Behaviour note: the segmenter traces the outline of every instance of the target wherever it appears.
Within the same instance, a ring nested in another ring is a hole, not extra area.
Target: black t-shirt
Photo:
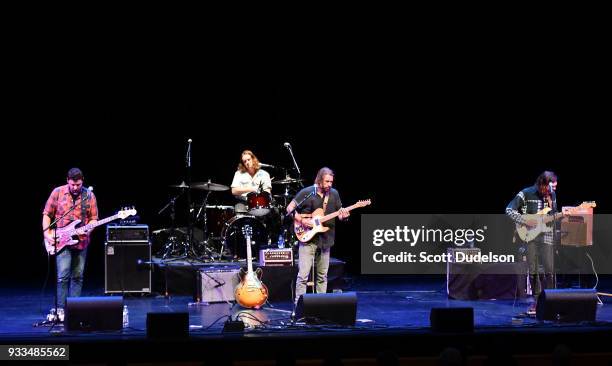
[[[324,197],[322,197],[316,193],[316,186],[309,186],[297,193],[293,200],[298,204],[311,193],[315,192],[298,207],[297,210],[300,214],[308,214],[313,212],[319,208],[323,208]],[[317,244],[317,247],[328,248],[334,245],[335,237],[335,228],[336,218],[324,222],[323,225],[330,228],[330,230],[324,233],[317,234],[311,241],[311,243]],[[331,187],[327,207],[325,213],[326,215],[339,210],[342,206],[338,191]]]

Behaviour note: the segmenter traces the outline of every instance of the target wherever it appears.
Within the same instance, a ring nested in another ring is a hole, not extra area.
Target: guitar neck
[[[250,236],[247,236],[247,267],[248,273],[249,273],[253,272],[252,265],[252,259],[251,244],[251,240]]]
[[[114,220],[118,218],[120,216],[117,214],[115,215],[114,215],[98,221],[94,223],[88,224],[84,226],[80,227],[74,230],[78,233],[91,230],[97,227],[98,226],[103,225]]]
[[[321,223],[325,222],[338,216],[340,211],[339,210],[335,212],[324,216],[323,216],[320,220]],[[358,207],[358,203],[356,203],[346,208],[344,208],[348,211],[350,211]]]

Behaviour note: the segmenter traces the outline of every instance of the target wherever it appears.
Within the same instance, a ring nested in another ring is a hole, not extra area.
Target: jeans
[[[56,255],[57,279],[57,284],[58,308],[65,308],[66,299],[68,294],[68,288],[70,283],[69,296],[72,297],[79,297],[81,294],[87,249],[81,250],[66,248]]]
[[[306,286],[313,264],[313,260],[315,260],[316,266],[316,293],[327,293],[327,278],[330,256],[330,248],[321,248],[319,253],[317,250],[317,244],[301,243],[299,245],[299,259],[298,266],[299,266],[296,284],[296,296],[294,300],[296,304],[300,296],[306,293]]]
[[[554,287],[553,258],[553,245],[545,244],[544,243],[530,242],[527,248],[527,257],[529,268],[530,285],[534,296],[537,299],[542,290]],[[539,268],[541,264],[544,269],[544,278],[540,277]]]

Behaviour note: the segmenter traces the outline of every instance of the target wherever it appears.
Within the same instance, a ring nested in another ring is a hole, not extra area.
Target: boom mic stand
[[[188,222],[187,245],[186,244],[184,256],[189,259],[189,250],[193,248],[192,246],[193,240],[193,226],[192,213],[191,190],[191,144],[192,140],[190,137],[187,142],[188,142],[186,157],[186,175],[187,195],[187,200],[188,214],[187,218]]]
[[[286,142],[284,145],[288,150],[290,154],[294,164],[294,166],[297,172],[298,177],[297,178],[299,181],[300,188],[302,188],[304,187],[302,182],[301,179],[301,172],[294,156],[290,143]]]

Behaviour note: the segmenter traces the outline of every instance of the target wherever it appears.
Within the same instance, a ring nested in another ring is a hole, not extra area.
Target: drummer
[[[271,179],[269,173],[260,168],[260,162],[251,150],[244,150],[241,155],[241,159],[234,176],[231,186],[232,193],[238,201],[235,207],[236,213],[247,213],[247,195],[252,192],[260,192],[264,191],[270,194],[272,190]]]

